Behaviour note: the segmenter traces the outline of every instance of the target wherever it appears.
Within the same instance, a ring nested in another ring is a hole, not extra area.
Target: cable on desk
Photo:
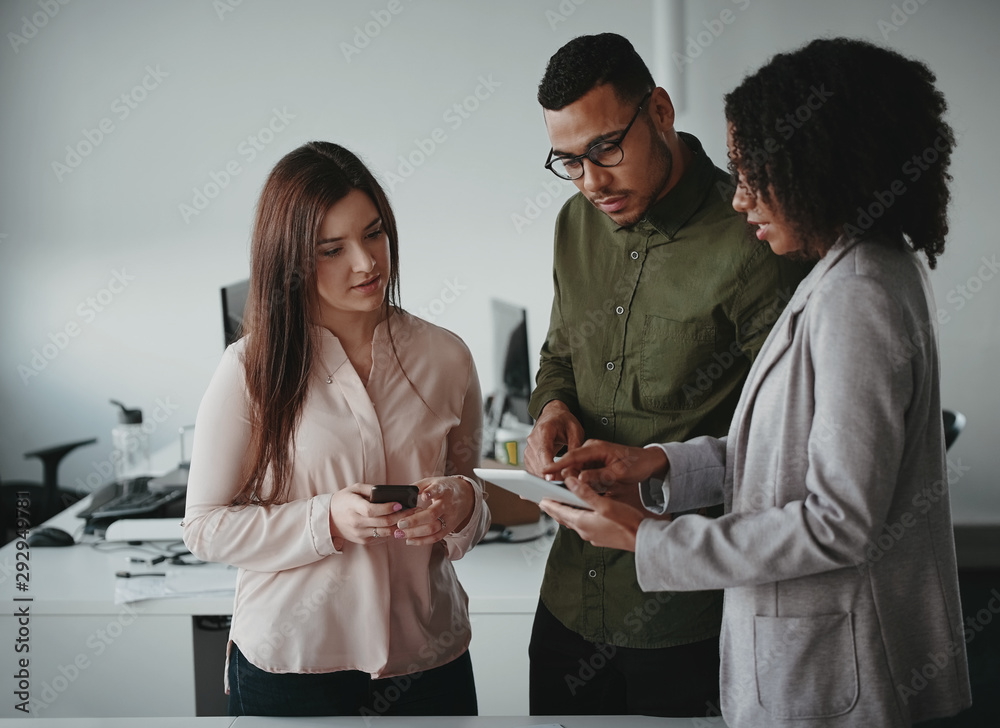
[[[152,546],[145,542],[137,544],[126,542],[109,542],[104,540],[89,544],[95,550],[102,552],[112,552],[125,550],[132,551],[141,551],[152,554],[153,558],[147,559],[136,557],[130,557],[131,563],[143,563],[151,566],[159,564],[165,561],[174,566],[200,566],[208,562],[195,558],[181,541],[170,543],[163,547]],[[186,559],[189,555],[192,559]]]
[[[151,553],[155,558],[164,555],[163,551],[155,547],[142,545],[134,545],[127,542],[117,542],[100,541],[89,544],[92,548],[100,552],[112,552],[126,550],[133,551],[137,550]],[[164,557],[170,558],[173,554],[169,551]]]
[[[194,557],[189,551],[177,553],[170,557],[169,562],[171,565],[180,566],[201,566],[210,563]],[[192,556],[194,560],[185,560],[184,556]]]

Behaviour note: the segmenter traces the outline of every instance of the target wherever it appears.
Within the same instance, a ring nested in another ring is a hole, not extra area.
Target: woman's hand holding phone
[[[404,514],[396,525],[406,539],[406,545],[430,545],[441,540],[451,533],[459,531],[466,526],[475,506],[475,489],[466,479],[456,476],[438,476],[423,479],[415,483],[420,492],[417,509]]]
[[[405,510],[399,502],[374,503],[370,501],[373,485],[357,483],[334,493],[330,506],[330,525],[335,550],[341,550],[345,542],[367,545],[402,532],[397,528],[397,523]]]

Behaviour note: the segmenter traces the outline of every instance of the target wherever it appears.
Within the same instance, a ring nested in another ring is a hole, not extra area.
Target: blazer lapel
[[[790,347],[793,341],[799,317],[813,292],[823,278],[857,241],[841,235],[823,258],[819,260],[807,276],[802,280],[769,334],[750,370],[734,415],[729,435],[729,457],[734,464],[734,472],[741,472],[746,451],[746,439],[755,401],[761,385],[770,371]]]

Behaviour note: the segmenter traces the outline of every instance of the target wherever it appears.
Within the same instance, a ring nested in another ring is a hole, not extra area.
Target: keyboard
[[[124,483],[112,483],[93,494],[91,505],[77,515],[90,521],[108,521],[124,518],[153,516],[171,504],[185,501],[186,487],[166,488],[155,490],[149,490],[149,478],[140,478]]]

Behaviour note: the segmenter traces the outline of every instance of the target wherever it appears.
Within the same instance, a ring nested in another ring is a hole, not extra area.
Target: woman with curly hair
[[[727,437],[631,448],[591,440],[550,467],[595,509],[577,510],[545,500],[545,510],[595,544],[635,550],[638,583],[649,591],[726,588],[722,641],[721,712],[731,727],[791,725],[888,728],[956,713],[971,703],[948,493],[934,305],[920,254],[932,268],[944,248],[950,160],[955,137],[943,117],[947,105],[926,65],[863,41],[824,39],[775,57],[725,97],[731,165],[737,186],[732,203],[776,253],[817,261],[784,310],[753,365]],[[657,513],[685,513],[665,522],[593,491],[637,487],[646,508]],[[687,511],[722,501],[725,516],[713,520]]]
[[[398,239],[395,218],[383,189],[358,157],[337,144],[313,141],[287,154],[273,169],[262,189],[252,236],[250,287],[242,338],[227,349],[203,399],[197,416],[184,524],[184,542],[198,558],[239,566],[225,677],[231,715],[476,715],[477,701],[468,647],[471,636],[466,596],[451,564],[475,545],[489,527],[489,512],[471,469],[478,463],[482,413],[479,383],[470,351],[456,335],[408,314],[399,307]],[[370,501],[373,486],[381,484],[415,484],[420,492],[415,507]]]

